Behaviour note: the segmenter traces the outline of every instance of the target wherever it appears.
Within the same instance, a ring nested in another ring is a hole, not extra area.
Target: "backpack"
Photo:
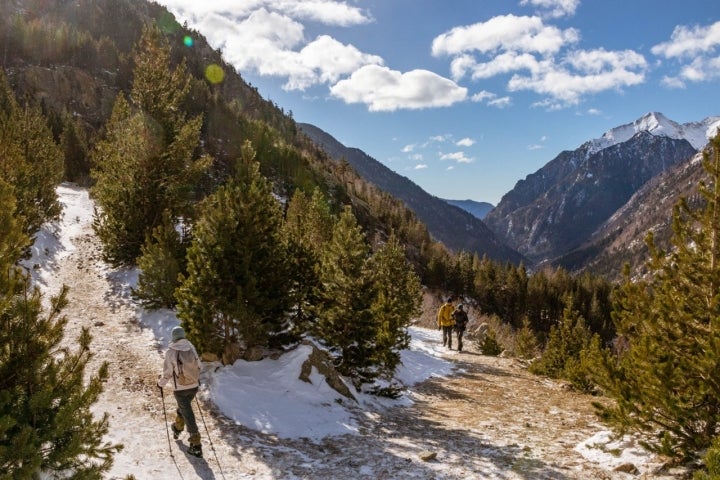
[[[456,331],[464,330],[468,322],[468,318],[467,313],[462,310],[457,310],[453,313],[453,317],[455,321],[455,325],[454,326]]]
[[[177,350],[177,365],[178,371],[176,377],[177,384],[184,386],[199,383],[200,373],[200,366],[197,358],[195,354],[192,350]]]

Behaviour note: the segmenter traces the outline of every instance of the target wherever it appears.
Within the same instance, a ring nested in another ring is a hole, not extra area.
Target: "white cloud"
[[[481,92],[475,94],[471,97],[471,101],[480,103],[481,102],[486,102],[487,105],[499,108],[504,108],[512,104],[511,98],[507,96],[499,97],[494,93],[482,90]]]
[[[414,169],[415,170],[427,169],[428,167],[428,165],[424,164],[419,164],[415,166]]]
[[[523,0],[519,3],[522,5],[530,5],[541,9],[547,12],[549,16],[557,18],[558,17],[575,15],[574,14],[580,3],[580,0]]]
[[[475,144],[477,142],[476,141],[470,138],[466,137],[456,142],[457,147],[458,146],[465,147],[469,147]]]
[[[452,153],[440,154],[440,159],[444,161],[447,160],[454,161],[458,163],[472,163],[474,159],[466,157],[465,152],[454,152]]]
[[[456,27],[434,39],[432,45],[432,52],[434,56],[453,55],[476,51],[482,53],[489,53],[503,50],[508,51],[535,52],[545,54],[557,53],[564,45],[577,42],[580,38],[577,30],[571,28],[563,30],[553,26],[545,25],[540,17],[516,16],[511,14],[503,16],[494,17],[486,22],[477,23],[469,26]]]
[[[453,79],[457,81],[468,75],[475,81],[484,80],[503,75],[509,76],[507,87],[509,92],[530,91],[545,97],[533,105],[553,109],[563,108],[580,103],[585,96],[608,90],[618,90],[643,83],[648,66],[647,62],[641,54],[631,50],[609,51],[602,48],[585,50],[572,49],[580,39],[580,33],[574,28],[562,29],[544,23],[540,17],[506,15],[495,17],[485,22],[463,27],[457,27],[435,38],[432,51],[435,56],[448,55],[453,56],[450,69]],[[580,2],[573,0],[524,0],[524,4],[551,9],[557,9],[565,15],[573,14]],[[490,106],[501,108],[509,106],[512,102],[510,97],[499,97],[484,90],[470,98],[474,102],[485,102]],[[697,71],[688,69],[686,76],[697,75]]]
[[[720,21],[706,27],[696,26],[695,27],[677,26],[674,30],[669,41],[654,46],[651,50],[655,55],[680,62],[679,73],[675,76],[665,76],[662,81],[664,85],[674,88],[684,88],[687,81],[694,82],[708,81],[720,78]]]
[[[495,107],[498,108],[504,108],[510,106],[512,103],[511,98],[507,96],[503,97],[497,98],[488,101],[487,105]]]
[[[484,90],[475,94],[471,96],[471,101],[476,102],[482,102],[486,100],[490,100],[496,98],[497,96],[496,94]]]
[[[237,20],[248,17],[252,12],[263,9],[280,13],[297,19],[314,21],[329,25],[346,26],[364,24],[372,21],[372,17],[366,14],[362,9],[350,6],[346,3],[333,0],[245,0],[241,2],[234,0],[215,0],[209,1],[187,0],[157,0],[160,4],[164,5],[176,15],[193,23],[205,16],[213,14]]]
[[[413,151],[415,147],[415,145],[413,144],[409,144],[405,146],[400,150],[404,153],[409,153]]]
[[[317,83],[335,83],[343,76],[351,73],[364,65],[373,64],[382,65],[384,60],[380,57],[363,53],[351,45],[345,45],[326,35],[322,35],[304,47],[297,55],[297,63],[305,74],[296,73],[289,78],[286,84],[286,89],[298,89],[302,90]]]
[[[550,105],[554,107],[577,104],[583,95],[640,84],[645,80],[644,73],[648,65],[643,56],[633,51],[607,51],[603,49],[586,51],[576,51],[568,55],[562,65],[548,62],[526,77],[516,73],[509,81],[507,88],[511,91],[528,90],[551,96]]]
[[[531,144],[533,145],[528,145],[527,149],[531,151],[536,150],[543,149],[544,147],[543,145],[537,144]]]
[[[705,54],[714,52],[720,45],[720,20],[711,25],[706,27],[696,26],[691,28],[686,26],[676,26],[671,36],[670,41],[653,46],[651,50],[653,54],[667,58],[692,58],[699,54]]]
[[[589,115],[598,116],[596,115],[601,115],[602,113],[599,109],[593,108],[591,108],[587,110],[587,114]]]
[[[365,103],[370,111],[394,111],[400,109],[420,109],[434,107],[445,107],[467,99],[467,89],[459,86],[453,81],[426,70],[414,70],[404,73],[376,65],[366,65],[354,72],[349,78],[341,80],[330,88],[331,95],[348,103]]]

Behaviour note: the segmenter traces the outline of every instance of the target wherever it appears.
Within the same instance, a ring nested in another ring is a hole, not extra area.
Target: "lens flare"
[[[205,77],[210,83],[217,84],[222,82],[224,78],[224,71],[219,65],[215,64],[211,64],[206,67],[205,72]]]
[[[192,47],[194,43],[194,42],[193,38],[189,36],[184,36],[183,41],[184,45],[187,47]]]

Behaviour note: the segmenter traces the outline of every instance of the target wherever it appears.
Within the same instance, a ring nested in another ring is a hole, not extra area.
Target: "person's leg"
[[[462,337],[463,337],[464,330],[459,330],[458,329],[457,334],[458,352],[462,351],[463,347]]]
[[[195,416],[192,407],[192,402],[197,392],[197,387],[192,389],[175,391],[174,393],[178,406],[178,415],[184,422],[186,424],[187,430],[190,435],[197,434],[199,431],[197,425]]]
[[[452,327],[443,327],[445,334],[446,332],[447,338],[447,345],[449,349],[452,349]]]

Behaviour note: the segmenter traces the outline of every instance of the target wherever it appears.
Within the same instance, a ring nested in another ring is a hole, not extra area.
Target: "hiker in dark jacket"
[[[188,453],[202,458],[202,451],[199,431],[192,407],[192,402],[198,392],[199,384],[199,378],[191,377],[186,382],[183,362],[178,360],[181,356],[195,363],[192,366],[195,372],[199,372],[201,364],[194,346],[185,337],[185,333],[182,327],[177,326],[172,330],[170,347],[165,355],[163,372],[157,384],[160,389],[169,384],[173,391],[178,406],[175,421],[171,426],[173,437],[177,440],[186,426],[189,434],[189,445]]]
[[[463,344],[462,341],[464,332],[467,326],[468,320],[467,314],[464,310],[463,304],[458,304],[456,308],[452,313],[452,317],[454,320],[454,328],[457,335],[458,348],[458,352],[461,352],[463,348]]]

